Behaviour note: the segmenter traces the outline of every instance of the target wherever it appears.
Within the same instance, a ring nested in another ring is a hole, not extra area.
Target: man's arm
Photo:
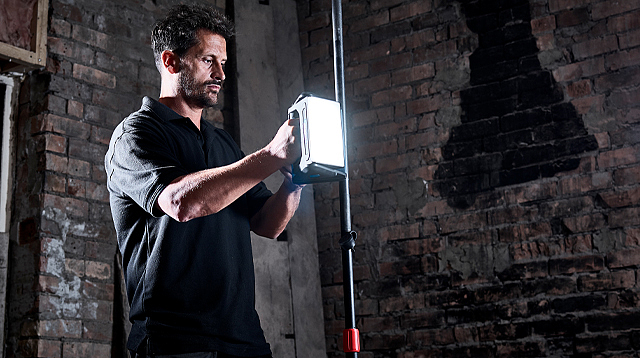
[[[157,202],[157,207],[165,213],[176,220],[181,222],[216,213],[229,205],[254,186],[279,169],[289,165],[299,157],[300,149],[294,136],[295,128],[298,124],[297,120],[288,120],[281,126],[273,140],[265,147],[245,157],[239,161],[226,166],[208,169],[179,177],[166,187],[159,196]]]
[[[299,204],[303,187],[293,183],[291,179],[291,174],[283,170],[281,170],[285,176],[285,179],[276,193],[268,199],[261,209],[250,219],[251,230],[257,234],[269,238],[277,238],[284,230],[287,224],[294,214]]]

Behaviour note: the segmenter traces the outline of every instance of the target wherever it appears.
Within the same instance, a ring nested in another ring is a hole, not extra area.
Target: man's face
[[[179,94],[191,105],[202,108],[214,106],[218,101],[217,97],[225,78],[224,67],[227,59],[226,48],[226,41],[222,36],[213,33],[207,30],[200,30],[196,33],[199,39],[199,43],[189,49],[181,60],[181,65],[178,78]]]

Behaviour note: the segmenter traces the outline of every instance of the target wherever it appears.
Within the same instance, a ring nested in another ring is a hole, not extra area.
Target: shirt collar
[[[188,118],[182,116],[167,106],[158,101],[147,96],[143,97],[143,102],[142,106],[150,110],[156,114],[159,118],[165,121],[171,121],[181,119],[192,121]],[[207,121],[201,118],[200,125],[202,130],[210,125]]]
[[[165,105],[156,100],[146,96],[143,99],[143,107],[147,108],[153,112],[161,119],[166,121],[170,121],[178,119],[182,119],[185,118],[174,111]]]

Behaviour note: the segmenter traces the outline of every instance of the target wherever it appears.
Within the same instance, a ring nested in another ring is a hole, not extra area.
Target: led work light
[[[338,102],[313,96],[304,92],[288,110],[288,118],[300,118],[300,142],[302,155],[299,161],[293,164],[293,183],[302,184],[337,181],[345,178],[345,161],[343,132],[341,116],[340,103]]]

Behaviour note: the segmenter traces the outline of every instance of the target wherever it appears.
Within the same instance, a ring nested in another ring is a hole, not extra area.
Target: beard
[[[222,85],[221,81],[213,80],[198,83],[192,75],[191,71],[184,69],[186,70],[181,71],[178,79],[179,91],[184,97],[187,102],[202,108],[213,107],[218,103],[218,94],[207,90],[207,86],[213,84]]]

